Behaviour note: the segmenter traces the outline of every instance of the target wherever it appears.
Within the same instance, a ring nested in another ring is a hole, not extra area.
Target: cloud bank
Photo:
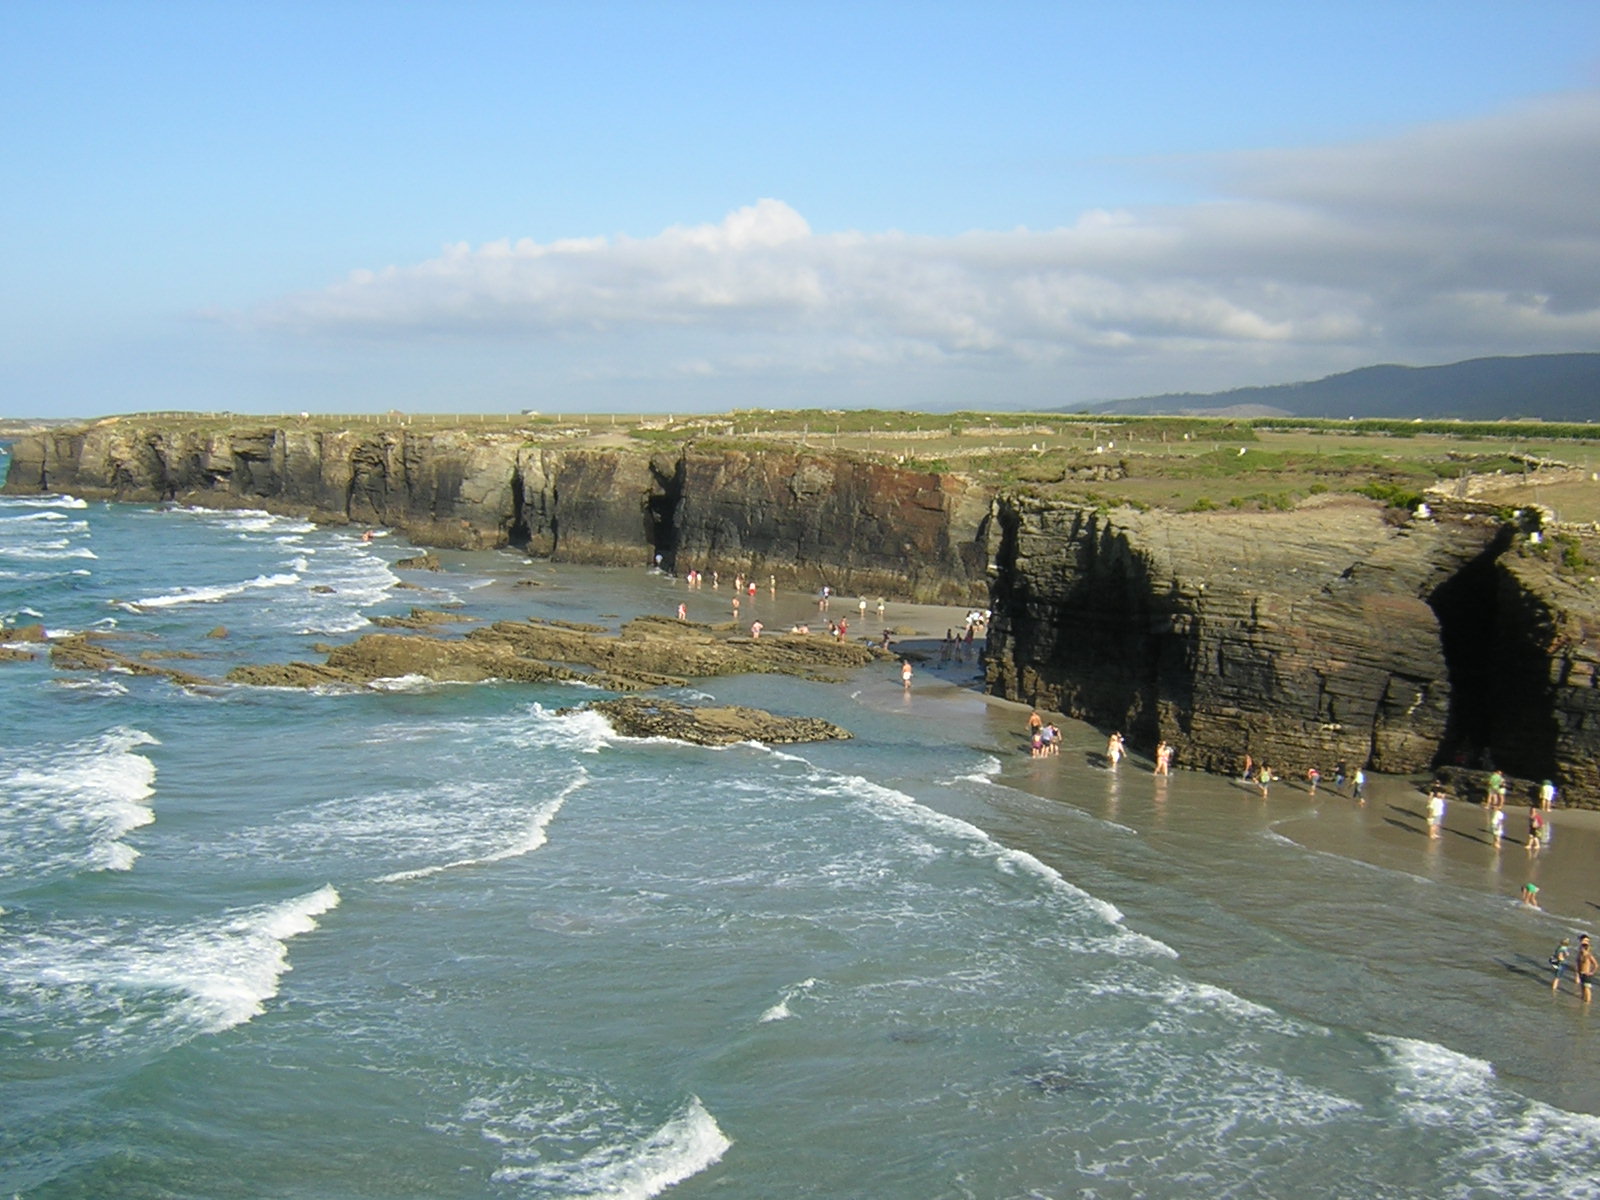
[[[1363,144],[1236,154],[1203,162],[1220,199],[1188,206],[1085,213],[1069,226],[932,237],[889,232],[818,233],[788,203],[765,198],[712,224],[669,228],[654,236],[454,245],[427,262],[357,271],[327,289],[283,298],[250,315],[250,324],[287,332],[336,337],[467,338],[556,345],[573,376],[702,377],[784,373],[811,375],[953,365],[990,372],[1062,372],[1108,362],[1143,364],[1125,378],[1178,389],[1248,365],[1269,379],[1318,374],[1375,361],[1434,362],[1479,355],[1596,348],[1600,335],[1600,91],[1550,97],[1490,117],[1429,126]]]

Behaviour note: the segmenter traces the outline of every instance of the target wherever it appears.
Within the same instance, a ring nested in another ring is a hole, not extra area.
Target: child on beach
[[[1427,803],[1427,815],[1428,837],[1432,840],[1438,840],[1445,809],[1444,794],[1436,784],[1430,791]]]
[[[1490,827],[1493,837],[1493,845],[1498,849],[1501,845],[1504,832],[1505,818],[1504,811],[1496,809],[1491,815]]]
[[[1549,964],[1554,973],[1551,988],[1553,993],[1559,991],[1559,986],[1567,967],[1571,952],[1570,939],[1564,936],[1549,958]]]

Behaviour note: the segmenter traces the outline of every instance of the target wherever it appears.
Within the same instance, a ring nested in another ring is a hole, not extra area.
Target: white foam
[[[781,1000],[764,1011],[759,1018],[759,1023],[766,1023],[793,1018],[794,1015],[790,1007],[790,1002],[800,996],[810,992],[817,984],[816,978],[809,978],[785,989]]]
[[[59,494],[51,496],[31,497],[0,497],[0,508],[40,508],[85,509],[89,506],[86,501],[66,494]]]
[[[338,892],[326,885],[305,895],[184,926],[138,926],[122,921],[66,928],[15,938],[0,966],[7,986],[52,991],[58,999],[48,1010],[52,1026],[73,1035],[88,1048],[99,1050],[129,1041],[173,1043],[240,1025],[265,1011],[265,1003],[277,994],[283,974],[290,970],[287,941],[316,927],[316,918],[339,904]]]
[[[553,1194],[572,1200],[646,1200],[716,1164],[733,1144],[697,1097],[691,1096],[684,1109],[654,1132],[631,1144],[601,1146],[571,1164],[553,1163],[527,1167],[502,1167],[491,1177],[498,1182],[531,1182],[542,1185],[541,1194]]]
[[[94,552],[86,547],[73,547],[68,540],[63,539],[53,542],[36,544],[31,546],[20,546],[0,547],[0,556],[13,559],[29,561],[47,561],[85,559],[93,560],[99,558]]]
[[[64,690],[106,697],[116,697],[128,694],[128,689],[123,685],[113,680],[97,679],[70,679],[56,678],[51,680],[51,686]]]
[[[435,681],[424,675],[418,674],[408,674],[394,677],[382,677],[371,680],[367,686],[373,690],[400,693],[411,693],[429,690],[436,686]]]
[[[65,513],[52,509],[27,512],[15,515],[0,516],[0,521],[19,524],[29,522],[52,521],[65,521],[69,519]]]
[[[583,708],[562,715],[535,702],[527,712],[531,720],[511,739],[513,744],[521,747],[562,748],[581,753],[598,753],[619,737],[602,714]]]
[[[0,845],[0,878],[21,874],[130,869],[139,854],[121,840],[130,832],[156,819],[147,799],[154,794],[155,765],[136,751],[139,747],[159,744],[155,738],[141,730],[118,726],[102,735],[51,749],[13,752],[9,760],[17,764],[8,781],[8,791],[18,803],[10,834]]]
[[[377,879],[378,883],[394,883],[424,878],[457,868],[484,866],[531,853],[543,847],[548,841],[548,827],[569,796],[590,781],[588,774],[580,768],[578,776],[551,800],[537,807],[526,824],[514,840],[499,850],[483,855],[462,858],[436,865],[388,874]]]
[[[133,601],[130,606],[137,610],[157,609],[196,603],[215,603],[256,590],[266,590],[289,586],[301,582],[301,576],[293,571],[267,575],[259,575],[243,582],[202,587],[185,587],[172,592]]]
[[[1157,939],[1125,929],[1122,925],[1124,916],[1114,905],[1072,884],[1057,871],[1029,853],[1004,846],[979,827],[959,818],[938,811],[905,793],[879,784],[860,776],[836,776],[831,780],[819,771],[814,778],[830,783],[829,790],[858,799],[929,830],[959,839],[974,853],[992,858],[999,870],[1009,873],[1025,872],[1043,881],[1053,890],[1090,909],[1108,925],[1116,927],[1120,936],[1115,941],[1116,952],[1125,953],[1136,946],[1167,957],[1177,958],[1177,952]]]
[[[1600,1151],[1600,1117],[1563,1110],[1516,1094],[1498,1086],[1491,1064],[1430,1042],[1400,1037],[1371,1035],[1392,1066],[1402,1116],[1418,1127],[1419,1136],[1442,1125],[1470,1132],[1472,1144],[1458,1153],[1455,1165],[1465,1172],[1475,1194],[1594,1196],[1593,1179],[1586,1171],[1573,1171],[1573,1164],[1591,1162]]]
[[[287,941],[318,927],[315,918],[338,906],[340,894],[329,884],[314,892],[237,916],[215,929],[200,929],[165,954],[157,954],[152,961],[157,978],[169,970],[176,970],[176,982],[192,997],[194,1014],[205,1032],[217,1032],[244,1023],[265,1011],[265,1002],[277,994],[282,974],[290,970]]]

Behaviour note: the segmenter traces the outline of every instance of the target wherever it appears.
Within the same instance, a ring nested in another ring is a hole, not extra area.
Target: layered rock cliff
[[[1447,505],[1414,515],[1345,497],[1282,513],[1155,513],[1006,499],[998,506],[1001,530],[987,671],[991,691],[1122,729],[1134,745],[1174,742],[1183,763],[1215,771],[1236,770],[1246,753],[1285,776],[1338,763],[1403,774],[1453,762],[1490,763],[1525,779],[1556,778],[1574,801],[1599,805],[1600,693],[1594,689],[1600,654],[1588,591],[1486,506]]]
[[[569,443],[463,429],[331,431],[307,427],[162,425],[122,420],[16,440],[6,492],[68,491],[81,496],[276,510],[328,521],[391,525],[422,545],[515,548],[562,560],[624,565],[661,560],[668,569],[777,574],[783,584],[993,606],[986,679],[991,692],[1124,730],[1136,748],[1173,741],[1185,766],[1234,771],[1246,753],[1287,775],[1340,762],[1393,772],[1489,762],[1525,780],[1555,779],[1571,801],[1600,808],[1600,628],[1595,581],[1600,548],[1573,531],[1540,543],[1529,537],[1537,518],[1514,527],[1487,504],[1451,499],[1416,515],[1353,497],[1322,496],[1289,512],[1168,513],[1001,496],[959,474],[914,472],[842,454]]]
[[[904,595],[922,601],[981,603],[987,594],[991,496],[960,475],[913,472],[844,456],[796,452],[698,451],[692,445],[655,452],[627,446],[542,445],[521,434],[400,428],[330,431],[290,426],[179,427],[114,421],[22,438],[13,444],[8,492],[62,491],[86,497],[230,507],[249,506],[308,515],[317,520],[391,526],[423,545],[464,548],[519,547],[534,555],[570,561],[617,565],[648,564],[659,554],[666,569],[781,576],[785,585]]]

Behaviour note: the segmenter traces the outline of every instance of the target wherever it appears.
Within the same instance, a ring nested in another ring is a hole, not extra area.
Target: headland
[[[329,522],[394,527],[422,546],[509,547],[549,560],[739,574],[780,587],[993,609],[983,685],[989,693],[1125,732],[1135,749],[1174,742],[1182,763],[1226,775],[1248,754],[1288,777],[1341,761],[1394,775],[1447,770],[1465,792],[1490,765],[1512,775],[1518,796],[1553,778],[1570,806],[1600,807],[1599,453],[1587,427],[1240,422],[1028,416],[754,412],[694,419],[368,419],[147,416],[41,431],[16,439],[6,491],[277,511]]]

